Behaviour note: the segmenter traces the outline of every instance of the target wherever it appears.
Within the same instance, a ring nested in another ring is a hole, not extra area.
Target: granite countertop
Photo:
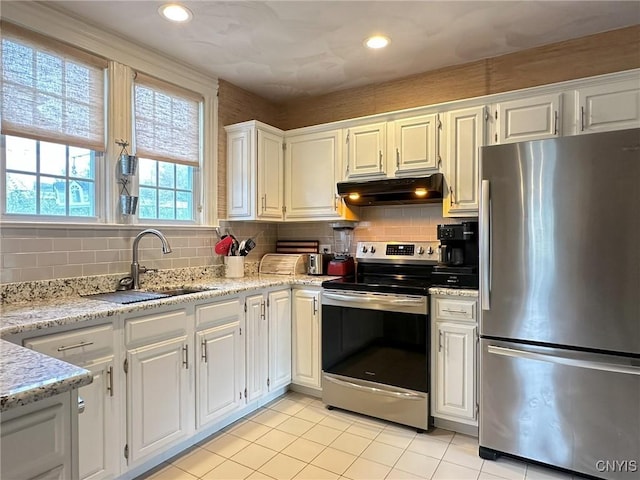
[[[147,301],[125,305],[76,296],[58,297],[31,302],[8,304],[2,305],[2,316],[0,328],[0,338],[27,331],[37,330],[87,321],[92,319],[109,317],[114,315],[154,309],[163,306],[219,297],[254,289],[259,289],[276,286],[303,285],[320,287],[323,281],[335,277],[301,275],[293,276],[271,275],[257,275],[238,279],[216,278],[202,282],[179,286],[210,289],[202,292]],[[92,377],[89,371],[12,343],[0,339],[0,411],[4,411],[62,393],[92,383]]]
[[[429,294],[434,295],[441,295],[452,296],[467,297],[478,298],[479,294],[479,290],[467,289],[459,289],[443,287],[430,287],[429,290]]]
[[[93,380],[91,373],[84,369],[0,339],[0,412],[24,405],[90,384]]]

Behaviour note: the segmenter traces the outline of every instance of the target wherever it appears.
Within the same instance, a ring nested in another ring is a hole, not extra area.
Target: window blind
[[[100,151],[105,151],[105,76],[106,60],[78,49],[2,21],[2,46],[1,51],[2,89],[1,128],[3,134],[25,137]]]
[[[137,156],[155,160],[199,167],[200,153],[200,106],[202,97],[194,93],[145,75],[138,72],[134,82],[135,144]]]

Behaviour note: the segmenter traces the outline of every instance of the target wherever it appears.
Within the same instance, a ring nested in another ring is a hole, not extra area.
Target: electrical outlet
[[[319,248],[320,253],[327,253],[327,254],[331,253],[331,245],[329,244],[321,244],[320,243]]]

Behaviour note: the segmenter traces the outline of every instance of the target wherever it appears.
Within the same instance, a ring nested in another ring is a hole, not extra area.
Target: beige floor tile
[[[344,432],[330,444],[330,447],[352,454],[358,456],[364,451],[371,442],[371,440],[346,432]]]
[[[485,461],[481,469],[484,472],[510,480],[520,480],[524,479],[526,470],[526,463],[521,462],[506,458],[500,458],[496,461],[491,461],[489,460]]]
[[[250,442],[234,435],[225,433],[209,441],[200,444],[201,447],[209,451],[227,458],[231,457],[250,444]]]
[[[452,437],[451,443],[455,444],[469,447],[478,448],[478,438],[472,436],[466,435],[459,433],[455,433],[453,439]]]
[[[478,477],[478,480],[505,480],[504,478],[481,471]]]
[[[447,462],[452,463],[474,469],[475,470],[479,470],[482,468],[484,461],[478,454],[478,449],[476,445],[474,449],[470,446],[457,445],[452,443],[448,447],[446,452],[442,459]],[[522,478],[524,478],[524,467],[522,473]]]
[[[328,447],[319,454],[311,463],[313,465],[330,471],[334,473],[342,475],[356,459],[356,456],[330,447]]]
[[[394,430],[387,430],[385,429],[374,439],[378,442],[383,443],[404,449],[409,445],[415,436],[415,432],[413,435],[402,431]]]
[[[277,454],[277,452],[263,446],[253,443],[248,446],[244,449],[240,451],[231,458],[231,460],[250,468],[256,470]]]
[[[233,429],[238,427],[248,421],[244,416],[243,418],[239,419],[223,428],[221,432],[228,432]]]
[[[285,398],[268,407],[273,410],[275,410],[288,415],[294,415],[307,406],[302,403]]]
[[[308,463],[313,460],[316,456],[326,448],[324,445],[302,438],[299,438],[282,450],[282,453]]]
[[[571,480],[573,475],[537,465],[527,464],[526,468],[526,472],[525,476],[526,480]]]
[[[403,449],[393,446],[375,441],[373,441],[364,451],[360,456],[363,458],[383,464],[392,467],[403,453]]]
[[[271,428],[256,422],[248,421],[236,427],[235,427],[228,432],[229,433],[246,440],[250,442],[253,442],[271,430]]]
[[[280,453],[273,458],[259,469],[259,471],[276,479],[281,480],[290,480],[302,470],[306,465],[304,462]]]
[[[258,439],[255,443],[276,451],[281,451],[297,439],[298,437],[294,435],[278,430],[274,429],[264,435]]]
[[[175,466],[197,477],[201,477],[211,470],[225,461],[225,457],[213,453],[203,448],[197,448],[184,455],[172,463]]]
[[[313,465],[307,465],[304,469],[299,472],[293,479],[300,480],[337,480],[340,476],[327,470],[317,467]]]
[[[341,433],[339,430],[332,429],[332,428],[319,425],[315,425],[302,436],[302,437],[307,439],[324,445],[328,445],[334,441]]]
[[[314,407],[317,408],[326,408],[326,406],[322,401],[321,399],[314,399],[309,405]]]
[[[451,442],[454,436],[454,432],[439,428],[436,428],[431,431],[425,434],[431,438],[435,439],[449,443]]]
[[[243,480],[253,473],[253,470],[230,460],[227,460],[202,477],[202,480]]]
[[[273,479],[273,477],[271,477],[258,471],[254,471],[251,475],[248,476],[246,480],[276,480],[278,479]]]
[[[147,480],[196,480],[196,477],[182,470],[171,464],[166,464],[147,478]]]
[[[319,424],[325,426],[339,430],[344,431],[354,423],[346,415],[345,417],[327,416],[319,422]]]
[[[298,412],[294,415],[296,418],[300,418],[308,421],[313,423],[317,423],[323,420],[327,415],[323,410],[311,406],[307,406]]]
[[[348,469],[344,472],[343,476],[355,480],[383,480],[390,471],[391,467],[362,458],[357,458]]]
[[[314,425],[313,423],[308,421],[293,417],[286,420],[276,427],[276,429],[294,435],[299,436],[311,429]]]
[[[438,466],[431,480],[477,480],[480,472],[481,471],[442,461]]]
[[[322,401],[314,397],[297,392],[290,391],[286,393],[285,398],[290,400],[309,405],[315,401]]]
[[[257,423],[263,424],[263,425],[274,428],[283,422],[291,417],[275,410],[268,409],[264,409],[259,415],[254,416],[251,420]]]
[[[440,461],[437,459],[416,453],[415,452],[405,451],[398,460],[394,466],[395,468],[412,473],[416,475],[424,476],[430,478],[436,470]]]
[[[386,478],[388,480],[424,480],[430,477],[417,475],[394,468],[389,473]]]
[[[447,443],[437,440],[436,440],[424,435],[416,435],[416,436],[407,447],[407,450],[440,459],[443,457],[448,447]]]
[[[350,433],[367,438],[371,440],[375,439],[382,431],[383,429],[377,426],[359,423],[358,421],[347,428],[346,432]]]

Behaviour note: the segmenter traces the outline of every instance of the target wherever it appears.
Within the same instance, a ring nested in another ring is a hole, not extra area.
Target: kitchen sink
[[[217,290],[219,288],[190,288],[186,287],[182,288],[164,289],[151,291],[139,290],[121,290],[113,292],[87,295],[82,295],[86,298],[105,301],[122,304],[127,304],[159,299],[164,298],[195,293]]]

